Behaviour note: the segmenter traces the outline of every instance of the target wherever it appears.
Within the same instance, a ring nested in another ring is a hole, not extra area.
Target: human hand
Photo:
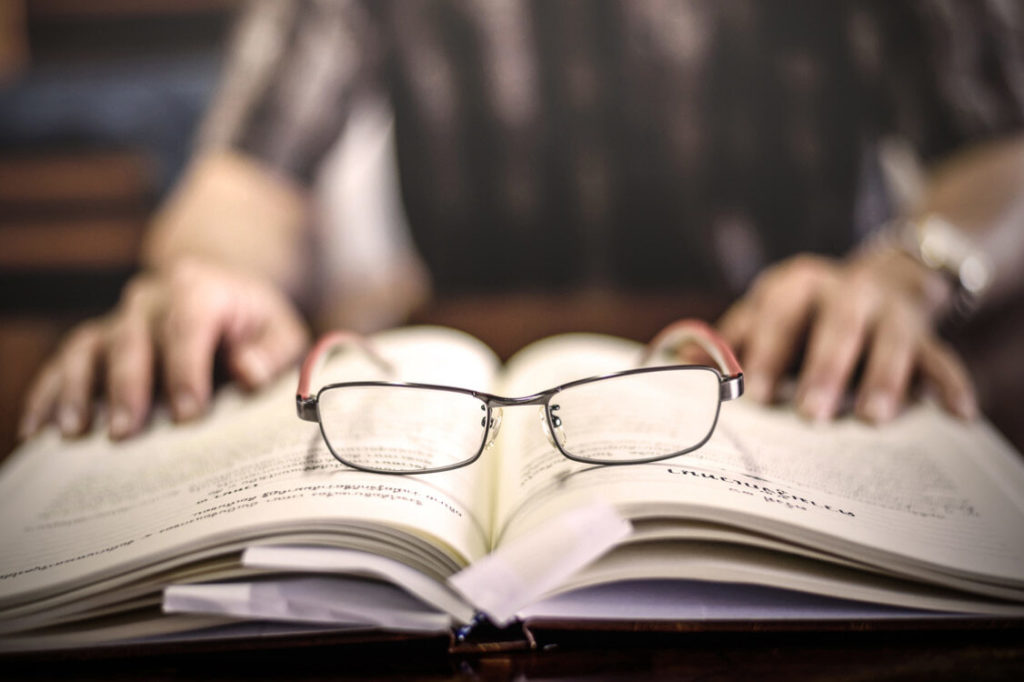
[[[308,342],[308,330],[289,299],[270,283],[210,264],[190,260],[181,262],[165,273],[139,275],[126,286],[119,304],[109,315],[84,322],[74,329],[36,377],[29,391],[19,433],[25,439],[54,419],[65,437],[79,436],[89,428],[96,394],[106,394],[109,411],[108,429],[111,439],[125,438],[141,430],[151,406],[158,367],[174,418],[183,422],[203,413],[211,397],[215,354],[220,351],[230,374],[249,389],[261,387],[299,356]]]
[[[914,375],[933,386],[946,409],[963,418],[972,418],[977,412],[976,398],[969,375],[957,354],[934,331],[938,318],[953,294],[947,281],[893,248],[864,252],[845,262],[809,255],[798,255],[764,271],[745,295],[727,311],[719,323],[721,332],[737,351],[744,368],[747,395],[764,404],[776,398],[781,379],[807,339],[794,397],[795,408],[810,420],[828,420],[835,416],[858,365],[864,362],[853,410],[859,417],[872,422],[885,422],[896,416],[906,399]]]

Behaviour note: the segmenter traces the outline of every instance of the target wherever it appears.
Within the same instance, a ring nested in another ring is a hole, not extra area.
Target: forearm
[[[307,197],[301,188],[252,159],[228,150],[220,150],[200,155],[194,159],[179,184],[154,217],[152,227],[143,247],[142,261],[145,266],[157,270],[166,270],[184,258],[195,257],[264,278],[299,300],[306,299],[306,276],[309,269]]]

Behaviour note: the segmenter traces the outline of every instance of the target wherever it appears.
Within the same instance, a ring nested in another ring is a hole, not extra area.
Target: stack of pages
[[[542,429],[537,407],[506,408],[498,441],[469,467],[424,476],[390,476],[349,470],[330,455],[316,425],[296,418],[293,375],[258,396],[223,390],[210,415],[196,423],[175,427],[158,416],[144,437],[112,444],[101,432],[71,444],[48,432],[13,453],[0,475],[0,650],[28,650],[324,628],[435,633],[459,628],[483,610],[499,620],[645,621],[950,618],[1019,618],[1024,615],[1024,459],[984,422],[962,423],[927,404],[917,404],[884,428],[844,419],[829,425],[808,425],[784,407],[768,409],[741,401],[724,402],[713,438],[691,454],[644,465],[596,466],[572,462],[554,449]],[[381,334],[373,341],[404,381],[460,386],[507,396],[524,396],[567,381],[635,367],[642,348],[633,342],[593,334],[547,338],[521,351],[504,368],[482,343],[451,329],[410,327]],[[355,352],[333,357],[318,380],[395,379]]]

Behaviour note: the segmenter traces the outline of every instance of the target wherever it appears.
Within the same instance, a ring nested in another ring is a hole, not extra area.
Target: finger
[[[688,343],[677,349],[675,360],[681,364],[686,364],[715,366],[716,364],[714,360],[707,351],[695,343]]]
[[[19,425],[19,438],[26,439],[35,435],[46,422],[53,418],[55,412],[57,399],[59,392],[61,375],[57,364],[50,362],[42,369],[28,391],[21,421]]]
[[[103,340],[102,330],[98,324],[87,324],[80,327],[71,335],[60,358],[61,383],[57,400],[57,419],[60,430],[65,437],[72,437],[80,435],[88,428],[92,410],[91,400],[94,390],[98,363]]]
[[[914,366],[917,349],[922,332],[922,323],[903,306],[891,306],[879,321],[875,330],[855,408],[856,414],[864,420],[875,423],[883,423],[895,417],[905,398]]]
[[[796,280],[790,280],[792,286],[783,283],[764,296],[753,315],[750,323],[751,328],[745,343],[742,362],[744,367],[746,391],[755,401],[768,402],[773,399],[778,381],[792,360],[804,335],[813,307],[815,288],[803,285]]]
[[[300,357],[308,342],[308,332],[292,310],[284,306],[271,308],[272,312],[257,329],[238,337],[229,337],[227,358],[230,371],[247,388],[253,389],[263,386]]]
[[[142,315],[128,314],[111,327],[108,337],[106,365],[108,394],[110,411],[108,427],[110,438],[121,439],[134,434],[141,428],[149,409],[153,385],[154,357],[153,340],[146,320]]]
[[[840,399],[860,356],[873,311],[877,309],[879,293],[865,282],[848,282],[841,287],[833,287],[823,300],[809,337],[807,354],[801,374],[796,399],[797,409],[805,416],[816,421],[831,419],[837,411]]]
[[[978,413],[976,394],[968,372],[957,354],[948,346],[937,340],[930,339],[922,344],[919,359],[919,367],[923,378],[936,388],[943,404],[948,411],[964,419],[974,419]]]
[[[187,290],[180,290],[173,295],[162,325],[160,344],[163,360],[165,382],[175,420],[184,421],[196,417],[206,408],[212,389],[212,378],[214,357],[225,320],[226,313],[218,291],[213,287],[205,287],[198,283]]]
[[[753,310],[754,304],[750,298],[744,298],[732,305],[720,319],[716,325],[720,335],[732,347],[734,352],[740,353],[749,334],[753,320]]]

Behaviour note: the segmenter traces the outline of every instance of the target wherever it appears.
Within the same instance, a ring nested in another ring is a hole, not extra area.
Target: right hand
[[[974,418],[978,410],[973,384],[961,357],[938,336],[937,325],[942,310],[948,306],[953,291],[944,277],[915,262],[896,248],[862,250],[844,261],[805,254],[792,257],[763,271],[747,294],[725,314],[719,324],[723,336],[739,352],[746,374],[746,394],[756,402],[773,402],[788,366],[804,349],[794,401],[797,412],[816,422],[836,417],[846,391],[856,389],[855,415],[875,424],[894,419],[908,399],[914,378],[933,386],[947,411],[964,419]],[[856,370],[864,366],[858,380]]]
[[[25,439],[54,419],[65,437],[79,436],[89,430],[95,395],[106,395],[108,407],[108,431],[111,438],[120,439],[136,434],[145,423],[152,402],[157,368],[161,368],[164,388],[175,420],[186,421],[203,413],[211,397],[215,353],[221,352],[229,373],[249,390],[262,386],[298,358],[308,343],[308,329],[290,300],[271,283],[207,263],[184,260],[166,272],[140,274],[127,285],[117,306],[109,315],[86,321],[71,331],[59,349],[38,374],[28,392],[19,434]]]

